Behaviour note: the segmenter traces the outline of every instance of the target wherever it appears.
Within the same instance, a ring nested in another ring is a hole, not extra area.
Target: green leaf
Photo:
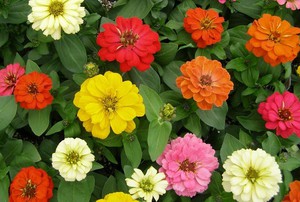
[[[252,131],[260,132],[266,130],[264,124],[264,122],[261,117],[257,112],[256,110],[253,110],[249,115],[245,116],[238,116],[236,117],[240,124],[245,128]]]
[[[148,131],[148,140],[147,138],[148,146],[149,149],[148,149],[150,156],[151,160],[154,161],[161,155],[164,149],[168,142],[169,137],[172,129],[172,127],[171,123],[167,121],[159,122],[159,120],[152,120],[150,123]]]
[[[245,63],[245,59],[240,57],[229,61],[226,66],[226,69],[233,69],[240,72],[246,70],[247,68],[247,67]]]
[[[227,30],[229,32],[230,38],[230,42],[234,44],[239,43],[242,45],[245,45],[247,40],[251,39],[249,38],[251,37],[247,34],[248,28],[246,25],[239,25],[241,26],[237,26]]]
[[[281,144],[277,136],[273,133],[269,131],[267,131],[267,133],[268,137],[262,142],[262,148],[268,153],[274,156],[275,156],[280,152],[281,148]]]
[[[292,171],[298,168],[299,166],[300,168],[300,162],[298,158],[292,157],[291,156],[284,162],[278,162],[279,166],[280,169],[283,170]]]
[[[1,47],[8,41],[9,37],[9,32],[5,30],[2,30],[0,33],[0,47]]]
[[[14,96],[0,96],[0,114],[2,114],[2,116],[0,116],[0,131],[6,128],[11,122],[14,118],[16,114],[17,110],[17,105],[15,101]]]
[[[110,177],[109,175],[109,177],[105,183],[102,191],[102,198],[106,197],[104,196],[110,193],[116,192],[117,190],[117,186],[115,177],[111,175]]]
[[[60,121],[56,123],[47,131],[48,132],[44,135],[48,136],[46,135],[51,135],[58,132],[62,131],[65,127],[63,123],[63,121]]]
[[[39,110],[33,110],[29,111],[28,116],[28,122],[30,127],[35,135],[39,136],[43,133],[45,132],[49,125],[51,109],[51,106],[47,106],[46,108]]]
[[[0,190],[1,202],[7,202],[9,201],[9,197],[8,192],[9,194],[9,189],[10,181],[8,176],[3,177],[5,178],[0,179]]]
[[[240,130],[239,133],[239,139],[241,142],[243,144],[247,146],[250,146],[253,141],[250,135],[249,135],[245,132],[242,130]]]
[[[27,141],[23,141],[23,148],[22,155],[26,157],[27,157],[34,162],[37,162],[41,160],[41,157],[36,147],[31,143]]]
[[[142,159],[142,151],[138,138],[137,139],[136,135],[127,135],[129,136],[123,135],[123,142],[125,153],[128,159],[131,163],[132,167],[138,167]]]
[[[217,172],[213,172],[211,177],[211,181],[209,185],[208,190],[211,192],[212,196],[219,196],[224,190],[222,186],[222,178],[221,174]]]
[[[149,87],[145,85],[140,85],[140,94],[142,95],[144,102],[146,110],[146,115],[148,120],[151,121],[157,119],[158,119],[160,110],[163,106],[163,103],[160,97],[154,90]]]
[[[262,10],[264,3],[263,1],[259,0],[240,0],[237,2],[232,4],[234,8],[238,11],[247,15],[255,19],[258,19],[261,15]]]
[[[71,124],[64,128],[64,136],[67,137],[76,137],[80,135],[81,131],[80,125],[79,125],[78,121],[75,121],[71,123]]]
[[[190,114],[187,118],[183,120],[183,123],[184,127],[193,133],[197,135],[197,137],[201,137],[202,133],[201,135],[201,124],[199,116],[198,117],[196,113],[191,113],[193,114]]]
[[[184,1],[175,7],[175,9],[170,13],[169,18],[171,20],[177,21],[179,22],[183,22],[183,20],[185,16],[187,10],[191,8],[196,8],[196,7],[195,3],[191,0],[186,0]]]
[[[23,143],[22,140],[18,140],[14,139],[12,140],[8,140],[4,145],[0,147],[0,153],[3,155],[5,163],[8,165],[10,164],[12,160],[22,152]]]
[[[176,43],[172,43],[171,42],[167,43],[161,43],[161,50],[157,53],[155,55],[155,61],[156,61],[163,66],[167,65],[168,64],[173,61],[175,57],[177,52],[178,46]]]
[[[217,44],[213,46],[209,49],[211,49],[210,52],[216,56],[221,60],[225,60],[226,58],[226,53],[224,49],[221,45]]]
[[[196,112],[196,113],[202,121],[206,124],[219,130],[223,130],[225,127],[225,122],[226,116],[228,109],[227,103],[225,101],[221,107],[215,107],[215,106],[210,110],[202,110],[198,109]]]
[[[259,71],[256,66],[249,66],[247,69],[241,72],[241,76],[242,80],[246,86],[250,87],[254,87],[255,86],[257,81],[259,77]]]
[[[18,63],[22,66],[25,67],[25,62],[23,58],[17,53],[16,54],[16,55],[14,59],[14,63]]]
[[[83,68],[84,66],[87,62],[87,55],[86,50],[82,42],[77,35],[73,34],[69,34],[71,35],[64,35],[60,40],[54,41],[54,44],[60,60],[65,68],[71,72],[75,73],[79,73],[83,72]]]
[[[109,161],[115,164],[118,164],[118,162],[115,157],[109,149],[105,147],[102,147],[102,153],[105,158]]]
[[[31,60],[27,60],[26,67],[26,74],[28,74],[35,71],[37,72],[41,72],[40,68],[39,67],[36,63]]]
[[[91,195],[94,189],[95,184],[95,180],[93,176],[87,176],[86,178],[81,181],[68,182],[63,180],[60,183],[58,189],[58,193],[57,195],[58,201],[69,202],[86,202],[90,201]]]
[[[8,6],[8,14],[7,18],[4,18],[1,14],[0,17],[0,23],[1,23],[20,24],[27,21],[27,17],[29,14],[31,9],[29,5],[28,6],[28,1],[22,0],[16,0],[14,1],[8,1],[12,3],[9,3]],[[1,4],[3,4],[3,1],[1,1]],[[2,5],[1,6],[2,8]]]
[[[180,66],[185,63],[181,61],[173,61],[164,68],[163,80],[166,84],[169,87],[176,92],[179,92],[180,94],[180,89],[177,87],[176,82],[176,78],[182,75],[182,74],[180,70]]]
[[[224,138],[223,143],[220,150],[220,156],[223,163],[227,158],[229,156],[235,151],[240,149],[245,148],[245,145],[241,143],[238,139],[233,136],[229,134],[226,134]]]

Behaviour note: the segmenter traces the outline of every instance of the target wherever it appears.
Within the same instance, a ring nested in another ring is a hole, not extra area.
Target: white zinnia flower
[[[153,167],[151,166],[147,171],[145,175],[143,173],[140,169],[134,169],[134,172],[131,177],[133,179],[127,178],[125,179],[128,187],[134,187],[129,190],[129,192],[132,196],[135,199],[142,198],[148,202],[152,202],[153,197],[156,201],[159,199],[159,195],[162,195],[166,193],[166,187],[168,186],[168,182],[165,179],[165,174],[163,173],[157,173],[157,170]]]
[[[83,23],[82,19],[85,15],[84,7],[80,7],[80,4],[85,0],[29,0],[29,4],[32,8],[32,12],[28,16],[28,20],[32,23],[32,28],[35,30],[42,30],[44,35],[50,35],[56,40],[61,39],[61,29],[68,34],[72,34],[77,33],[80,29],[79,25]]]
[[[226,171],[222,174],[223,180],[222,184],[226,192],[232,192],[234,199],[240,202],[264,202],[268,201],[275,195],[279,192],[279,187],[278,183],[282,183],[282,176],[278,165],[275,160],[275,158],[261,149],[254,150],[248,149],[242,149],[232,153],[224,163],[223,166]]]
[[[85,178],[87,173],[91,170],[92,166],[92,162],[94,161],[94,155],[92,154],[90,149],[85,141],[79,138],[66,138],[59,143],[56,149],[55,153],[52,154],[52,164],[53,168],[57,169],[62,177],[67,181],[76,181],[74,180],[80,181]]]

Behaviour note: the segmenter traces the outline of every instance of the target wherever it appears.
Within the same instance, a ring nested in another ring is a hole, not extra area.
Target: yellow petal
[[[114,89],[118,88],[121,84],[122,82],[122,78],[120,74],[111,72],[112,71],[106,71],[104,75],[110,83],[114,88]]]
[[[90,114],[91,115],[95,114],[100,112],[101,108],[102,110],[103,108],[100,103],[90,103],[86,105],[84,109],[85,109],[86,113]]]
[[[127,127],[127,123],[126,121],[122,119],[116,114],[114,117],[114,119],[110,120],[110,124],[112,129],[115,134],[119,134],[124,131]]]
[[[134,121],[132,120],[133,121],[128,121],[127,124],[127,129],[126,127],[125,132],[131,133],[136,127],[136,125]]]
[[[109,136],[110,131],[110,127],[102,128],[100,128],[99,124],[95,124],[94,126],[93,124],[92,134],[93,136],[98,138],[103,139],[107,138],[108,134]]]
[[[87,114],[84,110],[80,109],[79,110],[77,114],[77,115],[81,122],[82,121],[86,121],[90,119],[90,115]]]
[[[130,107],[121,107],[116,110],[117,114],[121,117],[120,118],[126,121],[130,121],[134,119],[136,117],[136,113],[134,109]]]
[[[117,94],[118,98],[120,98],[128,94],[129,92],[132,88],[132,83],[129,81],[125,81],[121,84],[120,85],[116,90],[117,90]]]

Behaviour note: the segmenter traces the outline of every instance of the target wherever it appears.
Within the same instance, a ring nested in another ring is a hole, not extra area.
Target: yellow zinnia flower
[[[79,119],[83,122],[83,125],[87,131],[92,133],[93,136],[104,139],[110,134],[110,127],[116,135],[124,132],[132,132],[136,126],[133,120],[136,117],[142,117],[145,113],[145,108],[142,96],[138,93],[139,91],[137,87],[129,81],[122,81],[120,74],[108,71],[104,75],[100,74],[84,81],[79,92],[75,93],[74,104],[79,108],[78,115]]]
[[[103,198],[105,199],[100,199],[95,202],[139,202],[136,200],[132,199],[131,195],[123,193],[124,192],[115,192],[113,193],[108,194]]]

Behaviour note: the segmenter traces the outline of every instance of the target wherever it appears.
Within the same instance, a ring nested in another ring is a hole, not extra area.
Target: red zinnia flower
[[[290,191],[284,198],[282,202],[296,202],[300,201],[300,181],[296,180],[294,181],[289,184],[290,190]]]
[[[292,93],[287,91],[282,94],[276,92],[267,98],[266,102],[259,103],[258,111],[262,116],[262,118],[266,121],[265,126],[268,129],[276,129],[276,134],[282,136],[283,138],[287,138],[294,133],[300,137],[300,103],[297,97]]]
[[[184,27],[187,32],[191,34],[192,39],[196,42],[198,47],[201,48],[205,48],[206,46],[214,44],[220,41],[221,41],[221,35],[224,30],[223,31],[222,23],[224,22],[224,18],[223,17],[219,17],[219,14],[215,11],[211,9],[209,10],[204,10],[200,8],[196,8],[194,9],[189,9],[186,13],[187,16],[184,19]]]
[[[46,107],[47,105],[51,104],[53,100],[53,96],[49,92],[52,87],[52,80],[45,74],[36,72],[32,72],[28,74],[23,76],[19,79],[14,91],[15,98],[16,102],[20,102],[20,106],[26,109],[42,109]]]
[[[54,186],[51,178],[44,170],[30,166],[31,167],[23,168],[21,169],[14,178],[10,186],[10,194],[9,201],[12,202],[47,202],[51,199],[53,195],[52,191]]]
[[[20,77],[25,74],[25,70],[24,67],[21,67],[20,64],[16,63],[14,64],[10,64],[6,66],[6,68],[0,70],[0,96],[5,96],[12,95],[17,81],[19,78]]]
[[[101,48],[98,53],[101,59],[105,61],[112,61],[116,60],[120,63],[120,67],[121,71],[125,72],[130,70],[134,65],[138,70],[142,71],[146,70],[150,68],[150,64],[155,60],[153,54],[159,51],[161,47],[158,34],[150,29],[149,25],[144,25],[141,19],[134,17],[126,19],[122,17],[116,17],[116,25],[112,23],[107,23],[103,24],[104,31],[99,33],[97,37],[97,43]]]

